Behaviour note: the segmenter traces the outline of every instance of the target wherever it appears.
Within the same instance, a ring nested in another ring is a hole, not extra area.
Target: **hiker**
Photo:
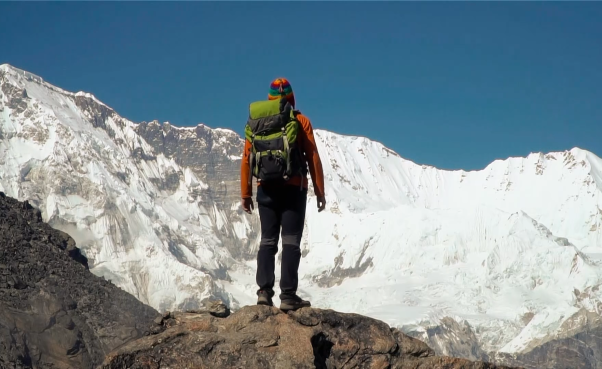
[[[285,311],[311,306],[310,302],[302,299],[297,295],[298,281],[298,271],[301,255],[300,247],[306,212],[306,204],[308,188],[308,166],[317,200],[318,213],[325,209],[324,177],[322,165],[314,138],[312,125],[309,119],[295,108],[295,98],[290,83],[284,78],[278,78],[271,83],[268,99],[250,104],[248,121],[245,130],[246,139],[241,166],[241,178],[242,208],[250,215],[254,207],[252,197],[252,177],[257,177],[257,192],[256,197],[261,227],[261,240],[257,258],[256,282],[259,287],[257,304],[273,306],[275,277],[274,270],[280,232],[282,236],[282,256],[280,290],[281,309]]]

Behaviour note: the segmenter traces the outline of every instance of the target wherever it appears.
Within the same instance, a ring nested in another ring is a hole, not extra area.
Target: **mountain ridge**
[[[560,151],[548,151],[550,152],[536,151],[530,152],[525,156],[511,156],[503,158],[494,159],[482,169],[474,169],[468,170],[460,168],[458,169],[443,169],[431,164],[421,164],[404,158],[398,153],[381,142],[362,135],[353,135],[322,129],[314,129],[318,132],[332,133],[342,137],[346,137],[352,139],[364,139],[381,146],[392,153],[417,166],[434,168],[440,171],[449,172],[463,172],[468,173],[486,170],[489,166],[494,165],[499,162],[505,162],[509,160],[520,159],[526,159],[536,155],[555,156],[562,155],[566,153],[579,154],[583,153],[593,157],[593,159],[600,162],[601,171],[602,173],[602,159],[594,153],[590,151],[576,146],[566,150]],[[46,81],[42,77],[12,65],[8,63],[0,64],[0,70],[4,69],[5,72],[11,72],[35,79],[38,79],[37,83],[43,83],[49,87],[56,89],[62,93],[89,98],[97,103],[107,107],[112,111],[117,112],[91,93],[86,91],[70,92],[62,89]],[[174,129],[192,131],[200,127],[218,131],[231,133],[239,136],[243,142],[245,138],[233,129],[218,127],[213,127],[204,123],[199,123],[193,126],[183,126],[174,124],[169,121],[161,122],[156,120],[138,122],[130,121],[132,124],[137,125],[144,123],[149,123],[157,124],[161,127],[167,126]]]

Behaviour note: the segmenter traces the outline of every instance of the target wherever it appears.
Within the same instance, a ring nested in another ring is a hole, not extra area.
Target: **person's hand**
[[[251,214],[254,207],[252,198],[243,198],[241,202],[243,207],[244,211],[250,214]]]
[[[324,196],[320,197],[317,197],[317,202],[318,212],[320,212],[324,210],[325,209],[326,201]]]

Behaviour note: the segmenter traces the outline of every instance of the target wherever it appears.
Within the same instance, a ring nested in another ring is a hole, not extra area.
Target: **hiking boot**
[[[273,297],[273,292],[271,293],[267,291],[263,290],[259,290],[257,293],[258,296],[257,305],[260,305],[273,306],[272,295]]]
[[[288,296],[281,299],[281,302],[280,309],[286,312],[286,311],[295,310],[306,307],[311,307],[311,305],[310,301],[308,301],[304,300],[297,296],[289,297]]]

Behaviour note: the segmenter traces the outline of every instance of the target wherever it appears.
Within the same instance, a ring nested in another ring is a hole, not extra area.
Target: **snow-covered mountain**
[[[489,359],[523,355],[536,347],[573,335],[592,323],[591,312],[599,313],[602,294],[602,159],[582,149],[495,161],[481,171],[445,171],[407,161],[380,143],[316,129],[317,144],[325,167],[327,211],[317,214],[314,197],[310,196],[300,271],[301,294],[316,306],[371,315],[426,341],[441,354]],[[72,235],[89,259],[92,273],[104,276],[142,301],[160,310],[192,308],[211,295],[227,299],[233,307],[255,303],[254,269],[259,227],[257,214],[245,215],[239,207],[239,171],[243,140],[236,132],[204,126],[179,128],[166,123],[131,123],[88,93],[71,93],[44,82],[42,78],[4,64],[0,68],[0,191],[41,208],[44,220]]]
[[[93,273],[106,277],[144,302],[158,309],[171,309],[197,306],[202,299],[224,293],[217,280],[226,277],[225,272],[249,243],[248,237],[256,225],[238,209],[236,156],[240,154],[240,137],[231,131],[210,129],[202,125],[188,129],[180,129],[156,122],[135,124],[122,118],[90,94],[70,93],[44,82],[41,78],[4,64],[0,69],[0,189],[15,198],[24,199],[41,208],[45,220],[73,236],[90,260]]]

